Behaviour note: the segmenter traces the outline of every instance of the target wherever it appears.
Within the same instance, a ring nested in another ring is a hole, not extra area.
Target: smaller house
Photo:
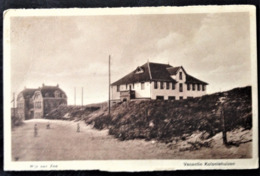
[[[63,90],[59,88],[59,85],[55,86],[47,86],[43,84],[42,86],[37,89],[32,89],[24,88],[24,90],[19,93],[17,97],[17,114],[20,119],[25,120],[36,118],[44,118],[46,114],[47,114],[51,111],[59,106],[59,105],[63,104],[67,105],[67,98],[66,94]]]
[[[34,118],[43,118],[50,112],[54,109],[58,107],[59,105],[63,104],[67,105],[67,97],[64,91],[59,88],[59,85],[55,86],[46,86],[43,84],[41,88],[37,89],[34,93],[33,99],[34,105]]]
[[[19,93],[17,97],[17,113],[19,119],[25,120],[32,119],[34,114],[34,103],[32,99],[34,92],[38,89],[29,89],[25,87],[24,90]]]

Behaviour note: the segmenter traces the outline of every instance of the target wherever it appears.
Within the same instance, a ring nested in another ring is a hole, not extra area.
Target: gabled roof
[[[23,97],[26,98],[31,98],[34,94],[34,92],[38,89],[25,88],[24,90],[19,93],[22,94]]]
[[[202,81],[188,74],[186,74],[186,83],[193,84],[199,84],[197,83],[201,84],[208,85],[208,83]]]
[[[161,81],[176,82],[171,76],[169,73],[167,68],[173,67],[171,65],[167,64],[150,63],[146,63],[150,65],[150,69],[152,77],[152,79],[150,80],[157,81]]]
[[[181,66],[177,67],[171,67],[167,68],[168,72],[172,75],[176,75],[178,71],[181,67]]]
[[[64,91],[57,86],[47,86],[43,85],[42,87],[37,90],[41,91],[43,97],[55,97],[55,91],[59,91],[63,94],[64,94],[66,98],[67,98],[67,97]]]
[[[36,91],[40,91],[43,97],[55,97],[55,91],[60,91],[60,93],[65,95],[65,98],[67,98],[66,94],[63,90],[58,87],[58,85],[56,86],[45,86],[43,83],[43,86],[38,88],[39,89],[30,89],[26,88],[18,94],[20,95],[20,94],[25,98],[32,98],[35,92]],[[46,96],[47,95],[49,96]]]
[[[207,84],[207,83],[200,80],[187,74],[183,67],[182,66],[174,67],[168,64],[164,64],[147,62],[147,63],[139,67],[130,73],[112,84],[113,85],[131,84],[134,83],[138,82],[155,81],[159,81],[172,82],[177,83],[175,82],[177,81],[170,76],[175,75],[177,74],[179,69],[183,69],[183,70],[187,76],[186,77],[186,83],[192,83]]]
[[[116,85],[129,84],[138,82],[155,81],[161,81],[176,82],[174,79],[173,80],[167,70],[168,67],[172,67],[172,66],[165,64],[151,63],[149,62],[139,67],[130,73],[112,84],[112,85]],[[139,73],[140,67],[143,71],[144,72]]]

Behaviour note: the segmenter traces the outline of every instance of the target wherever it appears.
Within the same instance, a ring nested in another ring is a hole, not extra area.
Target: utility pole
[[[111,58],[109,54],[109,69],[108,67],[109,75],[109,81],[108,79],[109,83],[109,87],[108,92],[109,97],[108,104],[108,111],[109,109],[108,114],[110,118],[110,85],[111,83],[110,84],[111,80],[110,76],[111,78],[110,71],[110,62]]]
[[[223,142],[226,146],[228,144],[227,141],[226,127],[225,116],[225,112],[223,104],[222,107],[221,111],[222,121],[222,130],[223,138]]]
[[[225,105],[226,97],[220,97],[219,101],[220,103],[220,109],[221,107],[220,112],[221,119],[222,125],[221,123],[222,127],[222,136],[223,144],[226,145],[228,144],[227,139],[226,125],[225,116]]]

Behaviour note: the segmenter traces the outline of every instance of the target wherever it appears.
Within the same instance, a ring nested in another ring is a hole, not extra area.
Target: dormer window
[[[40,93],[38,91],[35,95],[34,99],[38,99],[40,97]]]
[[[55,98],[61,97],[60,96],[60,92],[59,91],[55,91],[54,95],[55,93]]]
[[[139,74],[144,72],[144,71],[141,67],[137,67],[136,72],[135,70],[135,74]]]
[[[179,75],[179,79],[182,80],[182,72],[180,72]]]

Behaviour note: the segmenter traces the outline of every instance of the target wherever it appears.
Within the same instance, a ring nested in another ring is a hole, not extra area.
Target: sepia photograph
[[[32,9],[6,10],[4,15],[4,130],[5,170],[62,170],[72,169],[89,170],[94,169],[118,171],[166,170],[187,169],[215,169],[258,168],[258,122],[256,38],[255,6],[194,6],[188,7],[111,8],[87,9]]]

